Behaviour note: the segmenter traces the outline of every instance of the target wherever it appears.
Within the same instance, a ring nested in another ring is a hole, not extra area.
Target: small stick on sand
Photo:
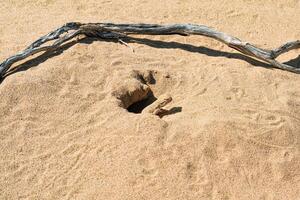
[[[133,54],[135,52],[133,47],[132,47],[127,43],[122,40],[123,39],[118,39],[119,42],[124,45],[128,47],[132,50]]]
[[[6,73],[13,64],[35,54],[42,52],[53,52],[62,46],[66,42],[79,35],[84,35],[87,37],[96,37],[104,39],[116,39],[127,46],[129,45],[121,40],[121,38],[125,38],[130,35],[136,34],[153,35],[167,35],[176,34],[185,36],[192,35],[200,35],[209,37],[215,39],[244,54],[250,56],[268,63],[274,67],[296,73],[300,73],[300,68],[295,67],[279,62],[275,60],[278,56],[293,49],[300,48],[300,40],[289,42],[273,50],[268,50],[257,47],[247,42],[244,42],[237,38],[203,25],[189,24],[158,25],[156,24],[125,24],[103,23],[84,23],[72,22],[66,24],[50,33],[40,38],[34,42],[23,51],[4,60],[0,65],[0,78],[5,76]],[[54,40],[53,44],[42,46],[44,43]]]

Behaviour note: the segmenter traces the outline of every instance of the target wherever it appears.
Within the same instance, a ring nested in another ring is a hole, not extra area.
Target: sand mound
[[[300,191],[300,137],[300,100],[299,75],[280,70],[270,68],[265,64],[246,57],[218,42],[204,37],[185,37],[173,36],[150,36],[136,37],[136,43],[129,43],[135,50],[134,54],[129,48],[114,41],[84,40],[69,45],[52,55],[40,55],[20,64],[22,69],[7,77],[0,85],[0,176],[0,199],[200,199],[298,199]],[[161,23],[192,23],[208,25],[259,45],[264,48],[275,47],[287,41],[299,39],[300,1],[268,0],[262,2],[250,1],[141,1],[101,1],[89,0],[84,2],[51,0],[35,1],[19,1],[13,0],[0,2],[2,28],[0,28],[1,60],[17,52],[40,36],[69,21],[95,22],[99,21]],[[142,110],[150,105],[160,96],[168,92],[174,100],[168,104],[169,112],[162,118],[149,114],[141,114]],[[299,63],[299,49],[280,57],[280,61],[291,60],[295,64]]]

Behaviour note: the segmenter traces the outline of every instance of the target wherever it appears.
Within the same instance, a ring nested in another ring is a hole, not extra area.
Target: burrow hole
[[[150,105],[155,101],[158,99],[154,96],[154,95],[152,91],[150,90],[148,93],[147,97],[144,99],[136,102],[130,105],[127,109],[127,111],[133,113],[137,114],[142,112],[146,107]]]

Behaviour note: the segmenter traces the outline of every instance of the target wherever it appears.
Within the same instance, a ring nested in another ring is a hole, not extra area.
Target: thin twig
[[[123,39],[118,39],[119,42],[124,45],[131,49],[133,53],[135,52],[133,47],[132,47],[127,43],[122,40]]]
[[[275,60],[278,56],[293,49],[300,48],[300,40],[293,41],[282,45],[276,49],[270,50],[259,48],[247,42],[244,42],[237,38],[203,25],[187,24],[162,25],[152,24],[125,24],[103,23],[84,23],[72,22],[66,24],[52,32],[40,38],[34,42],[23,51],[4,60],[0,65],[0,78],[3,77],[10,67],[15,63],[40,52],[52,52],[58,49],[66,42],[79,35],[84,35],[87,37],[98,37],[104,39],[116,39],[124,45],[131,47],[121,39],[133,34],[158,35],[165,35],[176,34],[185,36],[192,35],[201,35],[215,39],[244,54],[266,62],[274,67],[296,73],[300,73],[300,68],[295,67],[279,62]],[[54,41],[52,45],[41,46],[50,41]]]

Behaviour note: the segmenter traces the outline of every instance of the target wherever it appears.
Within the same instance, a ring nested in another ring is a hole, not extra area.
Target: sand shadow
[[[159,116],[161,118],[167,115],[172,115],[177,113],[182,112],[182,107],[181,106],[179,107],[173,107],[169,110],[168,110]]]
[[[298,57],[290,60],[286,62],[283,63],[285,64],[296,67],[296,68],[300,68],[300,54]]]
[[[149,91],[147,98],[140,101],[134,103],[127,108],[128,112],[134,113],[137,114],[142,112],[146,107],[150,105],[158,99],[154,96],[154,95],[152,91]]]
[[[246,56],[240,53],[233,53],[216,50],[201,46],[200,47],[193,45],[189,44],[185,44],[177,42],[172,42],[162,41],[150,39],[129,37],[123,40],[128,43],[137,43],[142,44],[156,48],[175,49],[181,49],[189,52],[198,53],[213,57],[224,57],[226,58],[242,60],[247,62],[254,66],[267,68],[270,69],[275,69],[271,65],[257,60],[253,58]],[[111,39],[105,40],[97,38],[83,38],[83,39],[71,41],[61,46],[60,48],[53,52],[46,52],[42,54],[16,66],[9,70],[0,80],[0,85],[4,79],[8,76],[21,71],[24,71],[30,68],[35,67],[49,59],[50,59],[61,54],[66,50],[78,43],[86,44],[90,44],[94,42],[99,42],[103,41],[108,42],[113,42],[115,43],[119,41]],[[284,63],[296,67],[300,67],[299,65],[300,55],[299,57],[286,62]]]
[[[0,76],[0,84],[2,83],[5,78],[13,74],[18,72],[25,71],[28,69],[35,67],[51,58],[52,58],[61,54],[66,50],[78,43],[78,41],[74,40],[63,45],[59,48],[56,50],[52,52],[45,52],[40,55],[26,61],[14,67],[13,67],[8,71],[5,74],[2,78]]]
[[[212,49],[202,46],[197,46],[189,44],[185,44],[177,42],[171,42],[156,40],[151,39],[141,38],[128,37],[123,40],[127,43],[136,43],[146,45],[154,48],[167,49],[179,49],[194,53],[198,53],[206,55],[212,57],[224,57],[234,59],[242,60],[247,62],[254,66],[268,68],[268,69],[272,69],[275,68],[266,63],[262,62],[250,57],[244,55],[240,53],[233,53],[216,50]],[[86,39],[81,41],[81,42],[86,44],[90,44],[96,41],[100,40],[96,38],[86,38]],[[107,40],[105,40],[111,42],[115,42],[117,41]]]
[[[132,42],[136,43],[143,44],[156,48],[175,49],[179,49],[194,53],[198,53],[206,55],[212,57],[222,57],[241,60],[245,61],[249,63],[254,66],[269,68],[269,69],[273,68],[272,66],[266,63],[257,60],[239,53],[234,53],[226,52],[218,50],[211,49],[203,46],[197,46],[189,44],[185,44],[177,42],[169,42],[150,39],[142,38],[144,39],[137,38],[135,38],[130,41],[127,42]]]
[[[7,72],[5,73],[4,78],[12,74],[22,71],[26,71],[27,69],[35,67],[49,59],[53,57],[57,56],[61,54],[66,50],[78,43],[79,42],[74,40],[61,46],[61,47],[56,50],[52,52],[48,52],[42,53],[42,54],[27,61],[12,68]]]

